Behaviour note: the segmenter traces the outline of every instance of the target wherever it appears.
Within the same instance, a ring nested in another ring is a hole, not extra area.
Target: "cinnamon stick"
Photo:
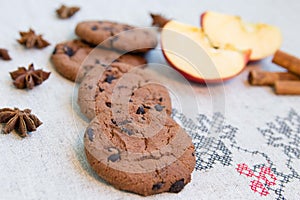
[[[300,81],[276,81],[275,84],[275,93],[279,95],[300,95]]]
[[[272,72],[256,70],[252,70],[249,72],[248,79],[248,80],[251,85],[264,86],[268,86],[266,85],[272,86],[274,85],[276,81],[283,80],[300,80],[300,77],[291,73],[287,72]]]
[[[277,50],[273,57],[272,62],[280,66],[285,68],[289,71],[298,75],[300,75],[300,59],[294,56],[284,52],[280,50]]]

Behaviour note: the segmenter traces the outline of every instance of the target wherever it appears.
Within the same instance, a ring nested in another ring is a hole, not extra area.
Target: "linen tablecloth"
[[[86,160],[83,147],[83,134],[88,122],[80,113],[76,100],[76,85],[60,76],[55,70],[49,59],[56,43],[75,38],[74,29],[78,22],[91,19],[101,20],[106,19],[146,27],[152,23],[148,12],[159,13],[185,23],[200,26],[200,13],[210,10],[242,16],[246,21],[268,23],[279,27],[283,35],[282,50],[300,56],[299,24],[300,14],[300,2],[296,0],[259,0],[245,1],[231,0],[227,1],[209,0],[192,1],[168,0],[153,1],[147,0],[115,0],[57,1],[11,0],[7,1],[1,0],[0,5],[0,48],[7,48],[13,60],[8,62],[0,60],[0,108],[9,107],[30,108],[44,123],[29,138],[21,139],[14,133],[0,136],[0,199],[158,199],[300,199],[300,98],[296,96],[276,96],[270,87],[251,87],[247,82],[247,76],[250,69],[283,70],[271,63],[271,57],[260,61],[250,63],[242,74],[223,84],[204,86],[181,79],[166,62],[159,48],[150,52],[147,56],[149,62],[158,63],[165,66],[157,69],[160,76],[166,78],[166,85],[170,86],[174,110],[173,117],[192,136],[196,151],[197,163],[190,183],[178,194],[165,193],[145,198],[117,190],[100,179],[92,170]],[[48,81],[31,90],[18,90],[13,85],[9,73],[19,66],[27,66],[31,63],[52,73]],[[31,27],[52,44],[43,50],[25,48],[17,43],[19,36],[18,31],[27,31]],[[65,20],[58,19],[55,11],[62,3],[80,6],[81,10],[72,18]]]

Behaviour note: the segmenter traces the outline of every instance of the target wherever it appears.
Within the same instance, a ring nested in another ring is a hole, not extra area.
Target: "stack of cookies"
[[[151,49],[155,48],[157,45],[157,36],[155,32],[150,29],[144,28],[139,28],[125,24],[123,24],[107,21],[84,21],[76,25],[75,33],[79,36],[80,39],[75,39],[57,44],[53,53],[51,59],[57,71],[64,77],[72,81],[80,82],[86,73],[93,68],[98,66],[102,67],[114,62],[118,62],[127,63],[136,66],[142,65],[148,63],[141,54],[145,53]]]
[[[168,91],[150,72],[139,66],[146,64],[146,60],[139,55],[144,53],[157,45],[156,35],[149,29],[136,29],[132,26],[105,21],[91,21],[79,23],[76,28],[76,34],[82,39],[65,42],[57,45],[52,58],[57,70],[68,79],[80,82],[78,93],[78,103],[82,113],[91,121],[86,130],[84,137],[84,146],[88,162],[98,175],[116,188],[146,196],[166,192],[176,193],[182,190],[186,184],[191,181],[191,174],[195,165],[194,147],[191,139],[185,131],[170,117],[172,110],[171,101]]]

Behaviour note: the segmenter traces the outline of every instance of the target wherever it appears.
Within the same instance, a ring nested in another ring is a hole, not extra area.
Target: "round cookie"
[[[134,66],[123,63],[112,63],[109,67],[110,70],[105,70],[101,68],[94,68],[86,75],[82,81],[79,86],[78,93],[78,99],[77,101],[81,111],[87,118],[91,120],[96,116],[95,112],[96,104],[96,99],[100,92],[104,92],[108,94],[112,94],[113,87],[117,79],[119,78],[125,73],[129,72]],[[98,84],[100,81],[104,81],[108,83],[105,88],[100,88]]]
[[[76,81],[80,82],[85,75],[86,75],[88,71],[95,67],[99,67],[102,68],[109,64],[113,62],[122,62],[137,66],[146,64],[147,62],[143,57],[136,55],[125,54],[123,55],[113,50],[104,49],[98,48],[93,48],[87,44],[79,40],[72,40],[57,44],[53,53],[51,59],[57,71],[63,76],[68,79],[72,81]]]
[[[96,45],[100,45],[109,48],[116,49],[120,51],[129,52],[139,52],[143,53],[147,51],[156,47],[157,45],[157,36],[155,32],[151,29],[147,28],[139,28],[125,24],[107,21],[83,21],[76,26],[75,33],[82,39],[91,44]]]
[[[165,112],[170,115],[172,111],[171,104],[171,100],[168,92],[166,88],[158,83],[147,71],[140,69],[121,63],[112,63],[105,71],[101,71],[101,69],[96,68],[86,75],[86,76],[79,86],[78,95],[78,103],[82,113],[88,118],[92,119],[105,108],[113,103],[121,105],[129,105],[128,102],[132,102],[141,106],[141,109],[146,109],[150,106],[154,106],[158,110]],[[127,106],[122,109],[126,109],[127,113],[129,113]]]
[[[150,131],[153,129],[141,129],[141,127],[132,126],[131,132],[128,132],[127,125],[134,122],[122,123],[117,123],[111,111],[107,109],[92,120],[86,130],[84,138],[84,143],[87,160],[99,176],[118,189],[133,192],[145,196],[165,192],[178,192],[182,190],[186,184],[190,182],[191,178],[191,174],[195,165],[194,147],[190,138],[179,125],[175,122],[166,114],[164,118],[160,118],[161,127],[157,132]],[[134,115],[141,115],[136,113],[131,113]],[[152,115],[146,115],[145,119]]]

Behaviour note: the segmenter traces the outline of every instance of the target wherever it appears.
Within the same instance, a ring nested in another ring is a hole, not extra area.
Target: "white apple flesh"
[[[233,47],[228,45],[225,47],[217,49],[212,46],[206,37],[201,28],[196,27],[171,20],[163,28],[161,34],[161,44],[163,53],[166,59],[170,64],[173,67],[183,74],[187,79],[198,82],[205,83],[215,83],[227,80],[239,74],[244,68],[250,56],[250,51],[241,51],[237,50]]]
[[[236,16],[218,13],[217,12],[207,11],[201,15],[201,25],[205,33],[213,45],[217,47],[221,47],[227,45],[225,44],[230,44],[241,50],[251,49],[251,53],[250,60],[259,60],[274,54],[276,50],[280,48],[282,41],[282,36],[280,31],[277,27],[265,24],[259,23],[253,24],[244,22],[240,17]]]

